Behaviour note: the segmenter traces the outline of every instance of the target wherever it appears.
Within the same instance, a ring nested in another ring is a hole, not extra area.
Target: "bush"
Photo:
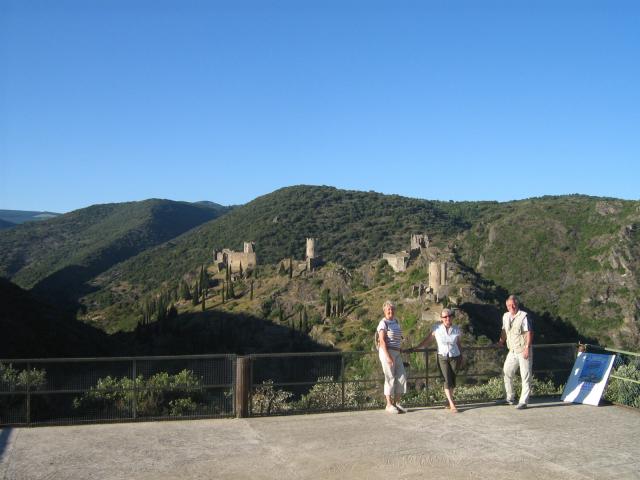
[[[634,382],[622,380],[617,378],[611,378],[605,393],[605,399],[614,403],[633,407],[640,408],[640,385]],[[631,364],[627,365],[621,365],[611,374],[631,380],[640,381],[640,371],[636,365]]]
[[[0,390],[5,391],[26,390],[28,386],[30,390],[37,390],[43,387],[46,383],[46,370],[39,370],[34,368],[30,370],[23,370],[19,371],[13,368],[12,364],[6,365],[0,362]]]
[[[279,389],[275,389],[272,380],[265,380],[261,386],[257,387],[251,398],[251,413],[261,415],[267,415],[275,413],[284,413],[291,410],[291,405],[287,402],[293,395],[291,392]]]
[[[166,372],[160,372],[147,379],[141,375],[137,377],[135,382],[129,377],[116,378],[109,376],[97,380],[96,386],[89,389],[82,397],[78,397],[73,400],[73,408],[82,411],[108,411],[112,409],[131,414],[134,398],[136,402],[136,413],[141,416],[181,416],[193,413],[200,404],[197,400],[202,400],[202,381],[191,371],[186,369],[172,376]]]
[[[342,392],[342,383],[334,381],[332,376],[318,378],[317,382],[308,393],[301,398],[298,404],[302,409],[321,410],[332,410],[346,408],[373,406],[377,403],[371,400],[360,382],[361,377],[354,377],[354,381],[346,382],[344,386],[344,403]]]

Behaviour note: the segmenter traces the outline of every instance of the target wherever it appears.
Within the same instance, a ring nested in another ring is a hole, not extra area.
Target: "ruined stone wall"
[[[383,257],[395,272],[402,272],[406,271],[408,264],[409,254],[405,252],[401,253],[392,254],[388,253],[383,253]]]
[[[429,248],[429,237],[425,234],[412,234],[411,236],[410,251],[414,251]]]
[[[231,251],[226,254],[226,264],[230,267],[232,272],[236,272],[240,270],[240,265],[242,265],[243,271],[249,269],[255,268],[257,261],[256,254],[252,252],[248,253],[242,252],[237,252]]]

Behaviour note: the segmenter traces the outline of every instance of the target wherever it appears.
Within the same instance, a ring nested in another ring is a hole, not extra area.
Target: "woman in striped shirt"
[[[394,414],[403,413],[407,411],[399,402],[402,394],[406,393],[406,376],[400,350],[402,336],[402,332],[399,324],[394,315],[395,311],[395,306],[391,301],[386,301],[383,305],[384,318],[380,322],[377,328],[377,332],[379,340],[379,347],[378,351],[384,374],[385,379],[384,386],[384,393],[386,400],[385,412]]]

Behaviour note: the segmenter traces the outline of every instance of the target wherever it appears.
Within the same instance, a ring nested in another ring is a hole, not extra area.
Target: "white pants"
[[[507,400],[515,400],[515,395],[513,389],[513,380],[519,367],[522,381],[522,388],[519,403],[524,404],[528,403],[531,391],[532,377],[532,370],[533,356],[532,349],[530,348],[528,360],[524,358],[522,353],[517,354],[510,350],[506,358],[503,369],[504,375],[504,383],[506,392]]]
[[[379,349],[379,358],[381,362],[385,378],[384,387],[384,395],[387,396],[398,397],[406,392],[406,376],[402,359],[400,352],[393,350],[388,350],[389,353],[394,362],[392,367],[388,362],[385,355],[383,349]]]

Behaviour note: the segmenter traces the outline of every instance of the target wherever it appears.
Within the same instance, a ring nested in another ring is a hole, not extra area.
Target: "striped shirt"
[[[395,319],[389,320],[383,318],[380,322],[377,328],[377,332],[385,331],[387,336],[387,347],[393,348],[400,349],[402,338],[402,332],[399,323]]]

